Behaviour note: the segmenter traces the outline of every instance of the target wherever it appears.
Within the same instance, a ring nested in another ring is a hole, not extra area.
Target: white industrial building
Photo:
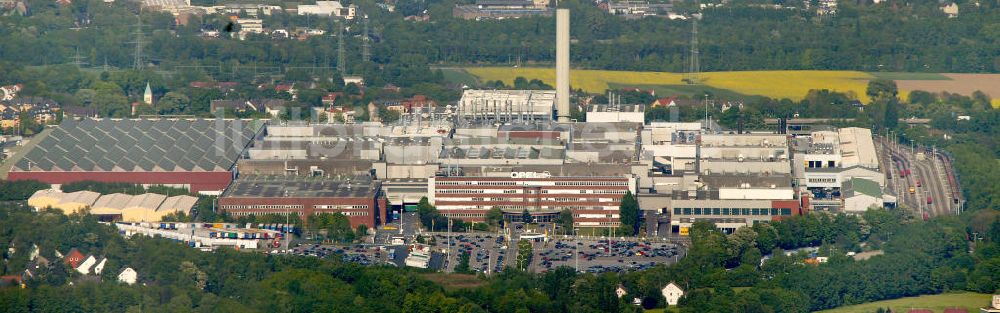
[[[853,178],[845,182],[841,189],[843,201],[843,211],[849,213],[863,213],[870,208],[882,208],[884,203],[883,194],[879,186],[874,182],[869,180],[857,178]]]
[[[589,107],[586,116],[587,123],[613,123],[620,122],[645,123],[645,113],[646,105],[594,105]]]
[[[457,105],[456,112],[462,118],[468,120],[493,121],[551,121],[556,103],[556,92],[549,90],[465,90]]]
[[[345,7],[338,1],[316,1],[316,5],[298,5],[297,9],[298,15],[313,15],[338,17],[350,20],[350,19],[354,19],[357,10],[356,6],[352,5]]]
[[[237,23],[240,27],[238,35],[240,39],[245,39],[248,34],[260,34],[264,33],[263,23],[261,19],[251,18],[237,18]]]

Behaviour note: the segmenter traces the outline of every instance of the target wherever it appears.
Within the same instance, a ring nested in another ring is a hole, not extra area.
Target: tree
[[[472,271],[469,264],[470,260],[470,252],[463,250],[459,257],[459,261],[453,270],[457,273],[472,273]]]
[[[528,240],[522,239],[517,244],[518,248],[518,252],[516,261],[516,265],[518,269],[522,270],[526,270],[530,264],[532,259],[533,253],[532,243]]]
[[[178,92],[168,92],[156,102],[154,107],[158,114],[165,115],[170,115],[190,113],[191,111],[190,105],[191,103],[190,98],[182,93]]]
[[[756,233],[756,244],[761,254],[769,254],[777,245],[778,239],[778,235],[777,231],[771,223],[757,223],[752,226],[753,231]]]
[[[564,208],[559,214],[557,222],[562,229],[564,234],[568,233],[572,235],[574,228],[574,221],[573,214],[572,210],[568,209],[569,208]]]
[[[521,217],[521,221],[524,223],[532,223],[533,221],[532,217],[528,210],[526,209],[525,208],[522,212]]]
[[[368,235],[368,229],[367,225],[363,224],[359,224],[356,228],[355,235],[360,238]]]
[[[486,214],[485,218],[485,222],[491,227],[503,227],[504,218],[504,214],[502,210],[498,207],[492,207]]]
[[[637,201],[631,192],[632,191],[627,191],[621,201],[619,212],[622,231],[629,235],[633,235],[639,230],[639,206]]]

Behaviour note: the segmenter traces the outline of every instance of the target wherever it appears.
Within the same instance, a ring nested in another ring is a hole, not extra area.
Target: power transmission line
[[[87,63],[82,61],[83,57],[80,54],[79,47],[76,47],[76,51],[74,56],[72,57],[73,61],[72,64],[76,65],[77,68],[81,68],[83,64],[84,65],[89,64]]]
[[[338,59],[337,68],[342,76],[346,74],[346,70],[345,63],[346,61],[344,39],[344,33],[343,31],[344,27],[342,21],[338,21]]]
[[[128,42],[135,45],[133,65],[133,69],[139,70],[143,68],[143,61],[142,61],[144,35],[142,28],[143,26],[141,18],[141,9],[138,15],[137,13],[137,23],[135,26],[136,30],[132,33],[135,38],[132,42]]]
[[[700,53],[698,49],[698,20],[701,15],[699,12],[698,16],[692,15],[692,22],[690,56],[687,80],[689,84],[699,84],[700,62],[699,57]]]
[[[364,33],[362,38],[363,50],[362,54],[364,62],[369,62],[371,55],[370,51],[369,24],[369,20],[366,14],[363,21],[364,27]]]

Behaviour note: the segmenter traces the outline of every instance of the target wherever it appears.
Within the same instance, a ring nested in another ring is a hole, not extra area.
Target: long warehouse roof
[[[94,119],[72,120],[66,119],[14,166],[14,171],[153,172],[198,171],[225,171],[232,167],[244,149],[262,128],[258,122],[243,120],[177,119]]]

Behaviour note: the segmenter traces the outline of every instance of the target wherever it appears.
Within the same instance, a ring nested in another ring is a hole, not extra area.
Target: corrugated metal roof
[[[185,195],[167,197],[156,211],[165,213],[170,212],[182,212],[188,215],[194,206],[199,198]]]
[[[67,119],[20,160],[14,167],[14,171],[114,171],[116,167],[126,171],[215,171],[228,169],[235,163],[243,149],[260,130],[262,125],[258,122],[243,120],[165,119],[148,120],[144,119],[84,119],[79,121]]]

